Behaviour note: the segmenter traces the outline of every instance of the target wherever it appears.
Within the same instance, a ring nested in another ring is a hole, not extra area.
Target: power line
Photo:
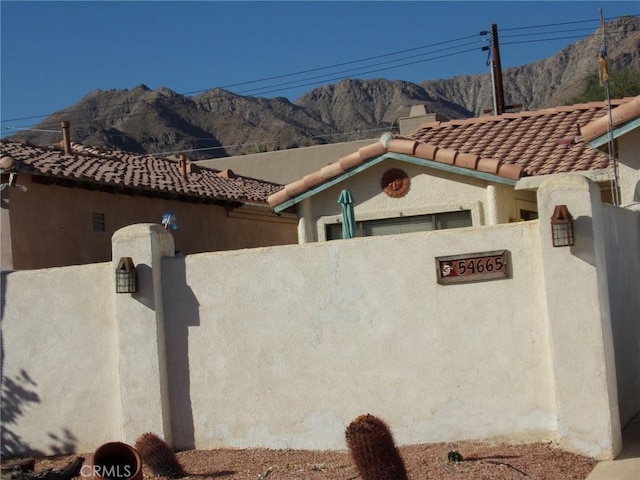
[[[476,37],[478,35],[470,35],[455,39],[438,42],[422,46],[379,55],[357,60],[349,61],[321,67],[290,73],[255,80],[247,81],[216,87],[214,88],[222,88],[223,89],[266,81],[300,75],[328,69],[337,68],[342,66],[354,64],[401,54],[432,47],[451,43]],[[211,90],[210,88],[183,93],[183,95],[188,95],[205,92]]]
[[[582,23],[599,23],[600,19],[587,19],[583,20],[579,20],[566,22],[554,23],[535,25],[515,27],[505,28],[500,28],[500,32],[508,31],[528,29],[539,28],[545,28],[555,26],[568,25]],[[612,17],[607,20],[613,20],[618,17]]]
[[[186,153],[233,148],[252,146],[271,144],[277,143],[279,140],[266,140],[268,141],[263,141],[240,144],[236,144],[221,146],[209,147],[163,152],[148,153],[150,155],[171,155],[181,153]],[[345,136],[370,132],[376,132],[389,131],[392,127],[386,127],[379,127],[381,128],[368,129],[346,132],[339,132],[308,137],[296,137],[289,139],[293,141],[299,140],[318,139],[328,137]]]
[[[476,42],[467,42],[462,44],[442,49],[364,66],[316,76],[269,85],[235,93],[239,95],[247,94],[256,95],[261,95],[343,79],[346,76],[334,77],[327,77],[331,75],[341,74],[364,75],[389,70],[448,57],[474,51],[475,48],[387,67],[383,68],[361,71],[368,68],[400,62],[405,60],[474,44]],[[286,78],[319,71],[332,69],[342,66],[355,64],[402,54],[423,49],[458,42],[478,36],[476,34],[398,51],[306,70],[232,84],[214,88],[227,88],[264,82],[269,80]],[[575,21],[506,28],[502,28],[500,32],[511,31],[595,22],[599,20],[579,20]],[[584,36],[565,36],[549,38],[507,42],[501,44],[506,45],[568,39],[584,38]],[[502,38],[522,36],[536,36],[588,29],[571,29],[548,32],[508,35]],[[130,102],[108,104],[101,108],[149,103],[147,99]],[[52,114],[2,120],[3,123],[45,117]],[[127,118],[140,115],[146,115],[155,112],[141,112],[123,116]],[[180,95],[187,95],[208,91],[213,89],[206,89],[187,92]],[[84,111],[82,109],[66,110],[66,114]],[[78,125],[91,124],[90,120],[73,124]],[[21,127],[7,127],[17,129]]]
[[[429,61],[450,56],[477,50],[477,48],[469,49],[454,53],[415,61],[380,69],[363,71],[359,70],[398,62],[426,55],[430,53],[438,53],[438,52],[475,44],[479,42],[470,42],[454,47],[450,47],[432,52],[415,55],[385,62],[381,62],[361,67],[356,70],[346,70],[335,72],[331,75],[346,73],[351,73],[354,75],[362,75],[392,69],[399,68],[410,65]],[[286,85],[294,84],[301,81],[305,81],[320,79],[322,83],[345,77],[340,77],[326,78],[326,75],[321,75],[294,81],[286,82],[274,85],[266,86],[259,89],[248,90],[239,92],[237,94],[254,94],[258,95],[283,90],[282,87],[275,90],[269,90],[263,91],[263,88],[281,87]],[[289,88],[296,88],[316,84],[321,82],[313,82],[311,83],[299,84]]]
[[[583,34],[588,36],[593,34],[591,28],[580,28],[578,29],[574,29],[556,30],[544,32],[529,33],[525,33],[506,35],[500,35],[501,38],[526,37],[524,36],[535,36],[551,34],[559,33],[578,32],[576,31],[585,32],[591,32]]]
[[[226,89],[233,87],[257,83],[285,77],[295,76],[318,71],[332,69],[351,64],[361,63],[367,61],[401,54],[409,52],[460,41],[475,37],[476,35],[470,35],[462,37],[412,48],[365,58],[361,59],[324,66],[306,70],[253,80],[241,82],[182,93],[181,95],[187,96],[192,94],[206,92],[217,88]],[[50,116],[52,113],[47,114],[26,117],[16,118],[0,121],[5,122],[25,120]],[[123,103],[107,104],[105,107],[109,107],[129,105],[137,102],[127,102]],[[66,113],[73,113],[82,110],[70,110]]]
[[[14,130],[29,131],[33,131],[51,133],[62,133],[62,131],[60,130],[53,130],[41,129],[22,127],[15,127],[7,126],[3,128],[6,129]]]
[[[296,80],[235,93],[237,95],[246,95],[250,94],[254,96],[308,86],[321,84],[345,78],[345,76],[333,77],[327,77],[329,74]],[[466,53],[477,50],[479,48],[470,49],[411,62],[409,62],[398,65],[366,71],[358,71],[360,70],[375,66],[398,62],[408,59],[470,45],[477,42],[468,42],[463,44],[417,55],[412,56],[361,67],[355,70],[346,70],[339,72],[334,72],[331,74],[342,73],[352,73],[361,75],[398,68],[410,65],[444,58],[463,53]],[[111,106],[132,105],[150,103],[145,99],[134,102],[129,102],[107,105],[102,108],[107,108]],[[124,115],[122,118],[130,118],[136,116],[147,115],[154,112],[141,112]],[[75,121],[71,116],[71,122],[76,126],[89,124],[93,122],[89,121]],[[65,113],[83,112],[79,109],[66,111]],[[451,40],[446,42],[440,42],[438,44],[451,43]],[[292,84],[296,84],[288,87],[284,86]],[[187,104],[182,108],[188,108]],[[377,56],[380,58],[384,56]]]
[[[259,83],[271,80],[296,76],[319,71],[326,70],[392,56],[427,48],[443,45],[460,41],[475,37],[477,35],[469,35],[458,38],[443,41],[421,46],[364,58],[315,68],[268,77],[225,85],[181,93],[184,96],[205,92],[216,88],[227,89],[234,87]],[[505,28],[501,28],[501,32],[537,28],[542,28],[583,23],[592,23],[599,22],[599,19],[591,19],[587,20],[582,20],[525,26]],[[34,119],[47,117],[56,112],[46,114],[0,120],[3,123]],[[128,105],[138,102],[124,102],[126,103],[107,104],[104,108]],[[81,110],[67,110],[67,113],[73,113]],[[613,20],[618,17],[611,17],[606,20]],[[566,39],[566,37],[558,38],[559,39]],[[261,87],[264,88],[272,88],[270,87]]]

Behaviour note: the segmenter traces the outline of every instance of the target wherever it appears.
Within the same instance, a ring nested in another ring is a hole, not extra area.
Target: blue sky
[[[328,1],[262,2],[92,1],[42,2],[1,0],[0,5],[1,27],[1,104],[2,136],[16,132],[13,128],[33,126],[52,112],[71,106],[93,90],[130,89],[142,83],[153,89],[163,86],[186,95],[221,86],[237,94],[269,97],[284,96],[292,101],[313,88],[345,78],[383,78],[413,82],[488,72],[486,52],[479,50],[487,41],[479,32],[498,24],[503,69],[526,64],[549,56],[597,29],[600,7],[608,20],[625,14],[640,15],[640,1],[545,1],[541,2],[437,1]]]

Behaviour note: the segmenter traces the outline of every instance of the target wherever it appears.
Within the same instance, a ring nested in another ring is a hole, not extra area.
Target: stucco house
[[[111,257],[111,237],[119,228],[136,223],[161,223],[164,217],[172,220],[166,224],[174,236],[177,250],[184,254],[296,243],[295,216],[274,214],[265,199],[283,187],[278,184],[238,175],[230,170],[217,170],[191,164],[184,157],[177,161],[152,156],[102,150],[63,140],[62,146],[44,147],[3,139],[1,143],[2,171],[2,205],[1,212],[2,270],[42,268],[109,261]]]
[[[536,191],[543,181],[553,175],[563,173],[581,173],[598,183],[603,201],[625,206],[640,201],[640,128],[640,97],[612,100],[611,122],[615,139],[616,174],[609,150],[609,113],[605,101],[468,119],[424,123],[412,132],[404,135],[383,134],[378,142],[368,144],[290,183],[267,199],[277,213],[296,212],[299,218],[298,235],[300,244],[342,238],[343,207],[337,202],[343,190],[351,192],[356,222],[356,237],[472,226],[492,225],[538,218]]]

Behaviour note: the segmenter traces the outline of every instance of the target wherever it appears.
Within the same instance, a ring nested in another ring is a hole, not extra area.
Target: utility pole
[[[494,115],[502,115],[505,111],[505,103],[500,54],[498,35],[498,28],[496,24],[491,24],[491,36],[492,58],[491,66],[492,70],[494,101]]]

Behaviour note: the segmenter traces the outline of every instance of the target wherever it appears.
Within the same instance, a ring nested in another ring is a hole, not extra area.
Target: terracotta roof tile
[[[599,132],[598,124],[607,114],[606,102],[591,102],[582,104],[469,119],[461,119],[444,122],[428,122],[420,125],[418,129],[403,137],[398,136],[391,140],[386,149],[381,141],[362,148],[354,154],[340,159],[305,177],[301,183],[296,182],[287,189],[288,193],[279,192],[268,198],[269,205],[276,206],[323,182],[335,177],[373,158],[388,152],[408,155],[517,180],[523,176],[529,176],[602,169],[609,166],[609,158],[596,149],[592,149],[580,136],[590,132]],[[619,122],[640,117],[640,97],[612,100],[614,115]],[[375,153],[372,157],[361,155],[364,149]]]
[[[640,118],[640,96],[637,96],[627,103],[623,104],[612,110],[611,115],[611,120],[614,127],[618,126],[624,123],[634,119]],[[609,116],[607,115],[596,119],[587,124],[582,126],[580,129],[585,141],[590,141],[608,132],[609,122]]]
[[[3,139],[1,143],[2,156],[13,157],[16,171],[28,174],[96,185],[110,185],[140,191],[156,192],[158,194],[177,193],[185,197],[221,201],[236,201],[242,203],[266,204],[269,196],[283,189],[282,185],[248,177],[238,176],[229,170],[223,171],[187,164],[187,179],[184,178],[178,162],[149,155],[140,155],[127,152],[109,151],[72,143],[73,155],[65,155],[60,147],[41,147],[22,142]]]

